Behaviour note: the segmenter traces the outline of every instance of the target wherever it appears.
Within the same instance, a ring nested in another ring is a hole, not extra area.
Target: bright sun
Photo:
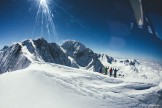
[[[43,9],[47,9],[48,11],[48,8],[49,0],[38,0],[39,6]]]

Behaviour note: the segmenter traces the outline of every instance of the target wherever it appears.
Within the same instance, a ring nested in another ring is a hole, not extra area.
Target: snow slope
[[[149,78],[139,82],[135,78],[129,79],[113,78],[94,72],[70,68],[70,67],[63,66],[50,63],[44,63],[36,62],[31,64],[28,68],[25,69],[7,73],[0,75],[0,108],[109,108],[107,107],[115,108],[146,107],[157,104],[159,107],[161,102],[159,100],[162,96],[159,94],[162,94],[161,87],[161,82],[160,84],[161,79],[155,83],[148,83]],[[149,76],[149,73],[152,74],[152,71],[144,75]],[[153,79],[154,81],[158,76],[158,75]]]

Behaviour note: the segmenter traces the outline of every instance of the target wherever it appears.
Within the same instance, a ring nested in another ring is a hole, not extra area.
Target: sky
[[[142,51],[146,49],[140,49],[137,54],[135,50],[141,47],[138,45],[133,47],[128,44],[133,38],[129,38],[131,34],[131,24],[134,20],[134,15],[128,0],[67,0],[49,0],[50,4],[49,5],[50,14],[52,18],[54,29],[53,33],[48,34],[47,30],[44,26],[44,32],[42,34],[41,12],[38,16],[36,21],[37,12],[39,7],[37,4],[39,0],[1,0],[0,3],[0,49],[5,45],[11,45],[16,42],[22,41],[29,38],[34,39],[39,37],[43,37],[50,42],[55,42],[59,44],[66,40],[75,40],[80,42],[84,44],[88,47],[99,53],[104,53],[112,56],[119,57],[138,57],[142,58],[145,57],[150,56],[148,51]],[[162,39],[162,34],[161,30],[162,26],[162,13],[161,9],[162,5],[160,0],[156,0],[156,2],[152,2],[151,0],[143,0],[145,7],[148,11],[157,33],[160,39]],[[43,26],[47,25],[47,21],[43,19],[44,23]],[[160,48],[160,53],[158,52],[159,56],[162,52]],[[138,53],[141,51],[146,53]],[[51,32],[53,29],[49,28]],[[144,42],[145,40],[143,37],[142,39]],[[154,57],[157,55],[150,55]],[[38,21],[38,23],[35,22]]]

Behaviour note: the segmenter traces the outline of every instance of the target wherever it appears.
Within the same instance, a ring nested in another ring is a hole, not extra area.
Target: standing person
[[[117,76],[117,71],[118,71],[115,67],[114,74],[115,79]]]
[[[102,73],[102,67],[99,68],[99,73]]]
[[[105,73],[105,75],[109,74],[107,73],[108,71],[108,67],[105,67],[105,71],[104,69]]]
[[[110,78],[112,75],[112,70],[113,72],[112,68],[110,68],[109,72],[110,74]]]

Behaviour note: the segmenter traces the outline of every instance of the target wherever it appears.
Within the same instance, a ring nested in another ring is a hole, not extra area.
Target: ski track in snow
[[[141,107],[147,107],[153,104],[159,103],[159,96],[158,92],[161,91],[161,85],[159,86],[153,83],[146,83],[146,81],[142,82],[128,81],[128,79],[114,78],[110,78],[107,74],[107,76],[97,73],[84,70],[75,69],[68,67],[54,64],[50,63],[33,63],[26,69],[17,71],[10,73],[6,73],[0,76],[0,84],[2,88],[0,90],[0,104],[0,108],[17,108],[21,106],[21,108],[42,108],[46,107],[51,108],[55,107],[62,108],[102,108],[106,108],[110,106],[113,108],[125,108],[134,107],[138,108]]]

